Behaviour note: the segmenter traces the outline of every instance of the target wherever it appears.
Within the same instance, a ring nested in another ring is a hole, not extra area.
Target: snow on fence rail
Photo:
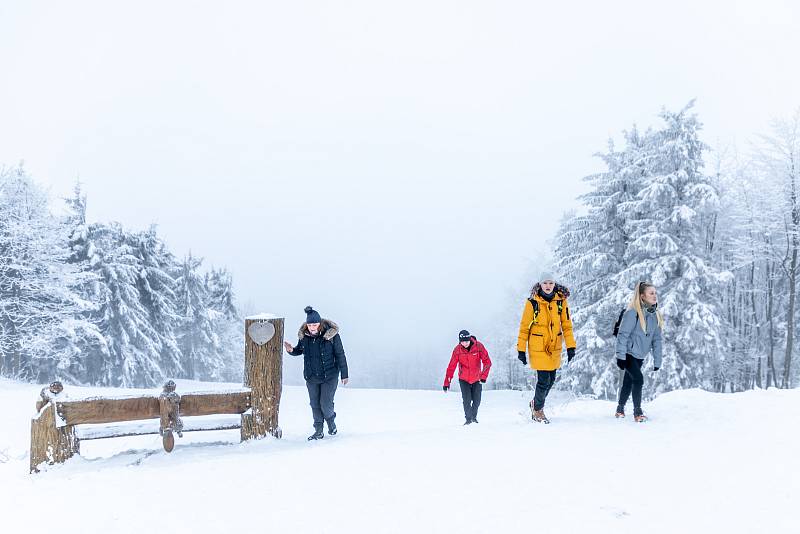
[[[42,390],[41,398],[37,403],[38,412],[31,425],[30,471],[34,474],[42,463],[62,463],[79,452],[81,439],[101,439],[134,435],[162,434],[165,451],[170,452],[174,445],[174,432],[180,437],[183,432],[240,428],[242,441],[271,435],[280,438],[282,433],[278,424],[279,407],[282,390],[282,348],[284,319],[267,315],[259,315],[245,319],[245,360],[244,387],[238,390],[178,394],[172,381],[166,383],[160,396],[149,394],[134,396],[98,397],[76,400],[67,399],[61,393],[63,386],[57,381]],[[216,420],[183,424],[182,417],[217,415],[240,415],[240,420],[235,423]],[[159,425],[151,424],[82,429],[77,426],[142,421],[159,418]]]

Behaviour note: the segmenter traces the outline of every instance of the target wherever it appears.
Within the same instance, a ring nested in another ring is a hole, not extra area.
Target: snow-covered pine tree
[[[100,306],[92,318],[102,332],[108,347],[108,355],[101,355],[100,368],[91,370],[97,383],[124,387],[153,386],[163,381],[164,375],[160,367],[162,349],[159,335],[150,322],[150,313],[143,303],[138,287],[142,268],[142,264],[124,229],[118,223],[104,224],[89,224],[79,237],[73,236],[73,257],[98,276],[98,281],[88,289],[90,298]]]
[[[619,373],[614,363],[614,348],[613,325],[621,309],[629,298],[629,285],[618,276],[626,268],[625,253],[630,241],[627,220],[630,215],[638,193],[643,188],[646,140],[635,127],[624,133],[625,147],[621,150],[616,150],[611,140],[606,153],[598,154],[607,170],[584,178],[593,188],[580,198],[587,209],[585,214],[564,218],[555,239],[556,265],[560,280],[571,289],[570,303],[578,348],[577,357],[560,383],[560,387],[568,387],[577,393],[592,394],[601,398],[614,398],[618,387]]]
[[[79,296],[76,288],[86,280],[75,267],[66,263],[69,252],[66,226],[49,212],[47,195],[35,185],[21,166],[13,169],[0,169],[0,374],[20,379],[44,381],[60,378],[78,382],[84,381],[85,365],[82,348],[87,345],[86,340],[101,341],[99,333],[92,323],[85,320],[81,314],[92,309],[92,304]]]
[[[164,377],[178,377],[183,375],[181,360],[181,352],[177,342],[176,331],[181,325],[182,319],[177,310],[176,282],[171,273],[176,272],[178,265],[176,259],[169,251],[164,243],[157,235],[155,226],[151,226],[148,230],[127,235],[126,238],[141,266],[137,280],[137,287],[143,306],[149,314],[149,322],[157,338],[160,349],[159,366]]]
[[[230,381],[238,381],[242,379],[243,373],[243,357],[244,349],[242,327],[243,323],[236,305],[232,276],[226,269],[212,269],[206,275],[205,280],[208,299],[206,306],[213,314],[213,320],[219,340],[219,354],[222,360],[223,367],[221,371],[221,377]]]
[[[102,259],[90,235],[90,230],[86,220],[87,199],[82,190],[80,182],[76,181],[72,196],[65,199],[69,214],[65,220],[69,237],[69,253],[67,262],[73,265],[83,273],[83,280],[77,289],[83,299],[94,302],[94,309],[83,312],[82,317],[94,325],[100,336],[82,348],[82,359],[84,363],[84,382],[88,384],[109,385],[108,378],[114,372],[109,368],[111,360],[110,346],[102,329],[103,311],[101,301],[104,286],[97,266],[101,264]],[[98,233],[96,225],[92,231],[93,236]]]
[[[206,306],[209,298],[204,278],[199,271],[203,259],[196,258],[190,253],[180,265],[176,278],[177,311],[181,318],[181,326],[176,330],[178,344],[182,355],[182,366],[187,377],[191,379],[216,380],[221,378],[224,363],[220,350],[220,341],[215,329],[216,312]]]
[[[620,273],[621,280],[632,286],[637,280],[650,280],[659,288],[661,309],[666,320],[663,370],[655,379],[654,392],[694,386],[712,387],[709,378],[717,360],[727,353],[728,341],[723,334],[720,286],[731,278],[730,273],[721,270],[711,264],[707,230],[718,212],[719,200],[717,192],[703,170],[703,155],[706,148],[697,135],[701,126],[695,114],[691,113],[692,102],[679,112],[662,111],[660,116],[666,124],[649,138],[646,151],[644,184],[628,211],[628,232],[630,241],[625,253],[626,269]]]
[[[235,295],[233,289],[233,283],[231,273],[226,269],[217,269],[213,268],[206,274],[205,281],[208,297],[207,306],[218,312],[227,320],[234,320],[238,321],[240,317],[235,301]]]

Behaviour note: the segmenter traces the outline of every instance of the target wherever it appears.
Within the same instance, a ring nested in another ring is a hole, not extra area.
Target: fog
[[[578,208],[583,176],[603,168],[593,155],[626,128],[654,124],[660,107],[680,108],[695,97],[708,144],[719,147],[744,144],[773,117],[787,115],[800,104],[798,8],[790,2],[674,2],[663,9],[637,2],[548,4],[536,2],[129,2],[5,2],[0,8],[0,162],[10,166],[24,159],[26,169],[56,197],[67,195],[79,177],[88,196],[88,218],[143,228],[154,222],[177,255],[191,252],[232,271],[243,310],[285,315],[291,341],[307,304],[340,324],[355,386],[361,372],[374,385],[393,384],[385,378],[396,371],[419,377],[414,386],[428,386],[428,377],[441,375],[460,328],[487,337],[497,328],[496,318],[516,302],[549,254],[548,243],[564,211]]]

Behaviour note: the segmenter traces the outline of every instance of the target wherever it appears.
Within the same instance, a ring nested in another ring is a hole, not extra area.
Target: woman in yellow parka
[[[556,379],[556,370],[560,368],[562,347],[566,345],[569,364],[574,357],[576,344],[573,334],[573,327],[567,302],[568,290],[562,286],[557,285],[553,275],[547,272],[540,275],[540,280],[532,289],[530,298],[525,302],[518,337],[518,357],[523,364],[527,364],[526,351],[530,356],[530,367],[538,372],[534,399],[531,401],[532,419],[537,422],[550,423],[543,411],[546,398]]]

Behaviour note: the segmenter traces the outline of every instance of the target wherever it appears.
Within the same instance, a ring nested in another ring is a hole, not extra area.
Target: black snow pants
[[[555,382],[556,378],[556,370],[548,371],[543,371],[537,370],[537,381],[535,389],[534,403],[533,405],[535,410],[542,410],[544,407],[546,398]]]
[[[479,380],[472,384],[471,384],[463,380],[459,380],[465,416],[467,421],[472,421],[476,419],[479,406],[481,402],[482,384]]]

